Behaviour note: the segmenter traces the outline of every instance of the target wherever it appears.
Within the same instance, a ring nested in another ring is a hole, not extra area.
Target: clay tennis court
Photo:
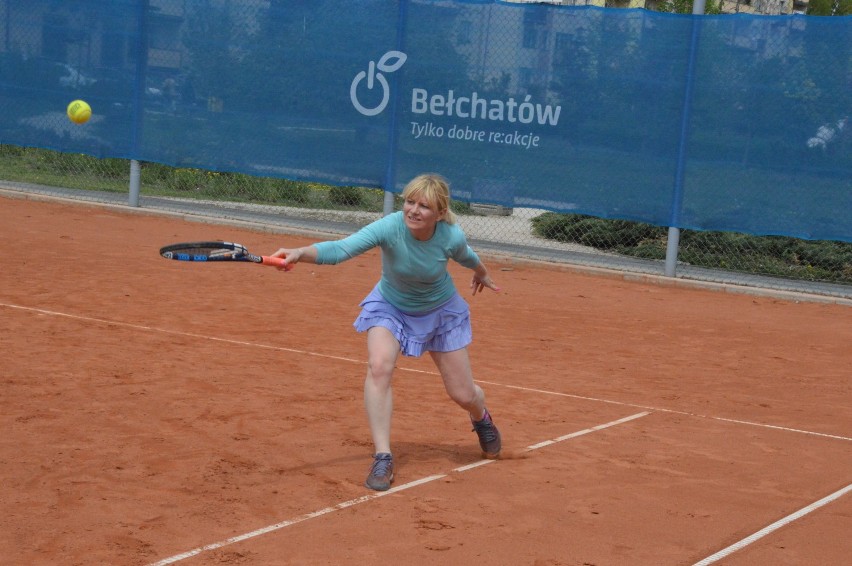
[[[0,235],[6,243],[0,276],[2,410],[0,552],[4,565],[164,564],[431,564],[549,565],[692,564],[826,564],[849,563],[852,526],[852,308],[847,304],[686,288],[491,258],[488,264],[503,292],[472,297],[474,371],[504,438],[504,459],[483,464],[467,417],[447,398],[430,359],[401,359],[395,379],[394,449],[397,468],[394,490],[381,494],[362,487],[372,456],[361,396],[366,352],[365,339],[351,328],[360,301],[379,277],[379,255],[373,252],[336,267],[301,264],[290,274],[249,264],[197,265],[163,260],[157,252],[161,244],[217,238],[242,243],[256,253],[270,253],[282,245],[306,245],[311,239],[95,206],[0,197]],[[466,289],[469,272],[456,266],[451,270],[460,289]]]

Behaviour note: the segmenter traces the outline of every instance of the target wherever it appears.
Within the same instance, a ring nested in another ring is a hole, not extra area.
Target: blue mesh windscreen
[[[72,2],[0,0],[0,143],[158,162],[171,165],[398,190],[415,174],[432,170],[450,178],[455,199],[512,206],[526,206],[684,227],[852,241],[852,17],[671,15],[647,11],[485,1],[405,0],[76,0]],[[94,113],[90,123],[75,126],[63,116],[66,104],[77,97],[90,102]]]

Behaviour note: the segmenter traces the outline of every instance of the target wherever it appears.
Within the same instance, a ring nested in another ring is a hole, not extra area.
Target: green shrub
[[[649,224],[620,220],[607,220],[585,215],[546,213],[532,219],[533,233],[548,239],[581,244],[607,250],[621,250],[640,247],[644,249],[665,237],[666,230]],[[665,248],[665,240],[662,247]]]
[[[200,170],[179,168],[172,171],[171,175],[165,178],[165,184],[168,189],[180,192],[192,192],[202,190],[206,185]]]
[[[346,206],[360,206],[364,200],[363,190],[357,187],[345,186],[341,187],[337,186],[333,186],[330,190],[329,195],[330,202],[337,205]]]
[[[0,157],[18,157],[24,155],[27,149],[17,146],[0,144]]]
[[[759,236],[730,232],[682,230],[678,260],[696,266],[787,277],[806,280],[852,283],[852,244],[833,241],[811,241],[779,236]],[[665,258],[667,241],[667,228],[632,221],[604,219],[583,215],[547,212],[531,220],[533,233],[544,238],[591,247],[633,257],[661,260]]]
[[[474,213],[471,206],[468,202],[454,200],[450,199],[450,208],[454,213],[464,215],[469,215]]]
[[[299,182],[281,179],[276,181],[274,185],[274,190],[275,200],[279,200],[287,202],[292,202],[305,204],[310,201],[311,190],[307,184]]]

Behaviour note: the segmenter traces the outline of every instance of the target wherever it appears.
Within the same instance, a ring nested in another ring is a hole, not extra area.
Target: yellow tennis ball
[[[67,106],[67,115],[71,121],[77,124],[82,124],[88,121],[92,114],[91,106],[86,102],[82,100],[74,100]]]

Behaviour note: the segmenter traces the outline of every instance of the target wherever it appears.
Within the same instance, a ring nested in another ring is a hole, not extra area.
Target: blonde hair
[[[442,175],[431,173],[418,175],[407,184],[402,193],[402,198],[406,200],[410,198],[416,200],[423,199],[439,213],[443,215],[442,220],[449,224],[456,224],[456,216],[450,208],[450,191],[448,182]]]

